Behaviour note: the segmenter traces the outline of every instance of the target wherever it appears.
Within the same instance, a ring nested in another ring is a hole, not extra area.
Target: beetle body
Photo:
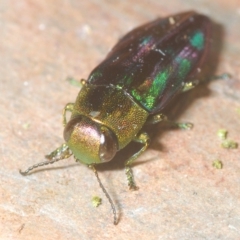
[[[203,68],[204,61],[208,58],[211,41],[210,37],[211,27],[210,21],[206,16],[192,12],[185,12],[156,20],[134,29],[122,38],[113,48],[104,61],[97,66],[90,74],[87,80],[82,80],[82,87],[75,102],[67,104],[63,112],[64,138],[66,142],[46,157],[51,160],[35,165],[20,173],[26,174],[34,168],[67,158],[73,154],[76,160],[88,165],[93,169],[101,187],[111,204],[114,214],[114,223],[116,223],[116,212],[112,201],[98,178],[94,165],[112,160],[116,153],[133,141],[141,143],[142,148],[125,161],[125,169],[130,189],[136,189],[131,169],[132,162],[147,149],[151,138],[142,130],[145,125],[159,122],[167,118],[161,112],[177,94],[192,88],[205,78],[205,72]],[[71,111],[70,121],[66,120],[66,111]]]
[[[162,19],[158,19],[133,30],[120,40],[108,55],[104,61],[92,71],[88,79],[83,86],[72,108],[72,114],[71,119],[65,128],[64,135],[67,144],[73,152],[74,156],[82,162],[88,164],[95,164],[108,161],[112,159],[117,151],[122,149],[137,137],[147,120],[153,116],[159,114],[175,95],[182,91],[188,86],[194,86],[202,79],[202,65],[207,56],[210,44],[209,37],[210,32],[209,21],[207,17],[192,12],[188,12]]]

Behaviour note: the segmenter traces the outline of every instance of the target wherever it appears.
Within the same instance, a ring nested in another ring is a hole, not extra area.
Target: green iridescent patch
[[[203,49],[204,43],[204,36],[202,32],[201,31],[197,31],[190,39],[190,42],[192,46],[197,48],[199,50]]]
[[[169,76],[169,71],[167,70],[164,71],[157,74],[154,80],[149,83],[149,79],[146,79],[144,83],[136,89],[133,89],[131,93],[134,98],[139,101],[144,105],[146,109],[151,110],[155,106],[155,102],[158,97],[163,89],[165,89],[166,82]]]
[[[151,40],[151,36],[146,36],[148,37],[145,37],[142,41],[140,45],[141,46],[147,45],[150,41]]]
[[[183,59],[180,61],[179,72],[179,78],[181,79],[185,78],[189,71],[190,71],[191,67],[191,62],[187,59]]]

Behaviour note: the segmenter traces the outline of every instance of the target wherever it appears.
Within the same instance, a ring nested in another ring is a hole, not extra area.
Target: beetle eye
[[[115,155],[117,151],[118,146],[117,145],[117,140],[114,134],[107,128],[103,126],[101,128],[100,146],[99,151],[99,155],[101,159],[102,162],[107,162],[111,160]]]

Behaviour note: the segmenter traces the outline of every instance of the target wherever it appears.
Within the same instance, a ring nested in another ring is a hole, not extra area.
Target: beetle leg
[[[199,81],[195,81],[195,83],[193,80],[192,82],[188,82],[183,84],[183,87],[182,92],[185,92],[192,89],[198,85]]]
[[[63,126],[65,127],[67,123],[66,117],[66,113],[67,111],[72,112],[73,111],[74,103],[67,103],[63,110]]]
[[[173,127],[176,128],[182,129],[185,130],[191,130],[193,128],[193,124],[189,122],[170,122]]]
[[[135,142],[137,142],[143,144],[143,147],[137,152],[133,155],[127,160],[125,162],[125,172],[127,176],[128,184],[130,190],[136,190],[139,188],[135,185],[133,173],[131,167],[132,164],[135,159],[139,157],[139,155],[143,153],[147,148],[149,146],[150,140],[150,139],[147,133],[145,132],[143,132],[139,134],[132,140]]]
[[[155,114],[157,115],[150,116],[147,120],[145,124],[146,125],[154,124],[158,123],[162,121],[166,121],[169,125],[175,128],[181,128],[179,129],[189,130],[193,128],[193,124],[189,122],[185,122],[181,123],[182,122],[176,122],[169,120],[168,119],[166,115],[162,114]]]
[[[153,115],[148,118],[145,124],[148,125],[154,124],[158,123],[162,121],[167,121],[167,116],[161,113],[159,114]]]

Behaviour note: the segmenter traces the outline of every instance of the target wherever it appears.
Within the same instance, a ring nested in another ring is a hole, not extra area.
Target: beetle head
[[[115,155],[118,149],[117,139],[113,132],[108,128],[100,123],[95,122],[89,118],[81,115],[70,120],[67,124],[64,130],[64,138],[67,144],[73,153],[75,158],[86,164],[90,164],[107,162],[111,160]]]

